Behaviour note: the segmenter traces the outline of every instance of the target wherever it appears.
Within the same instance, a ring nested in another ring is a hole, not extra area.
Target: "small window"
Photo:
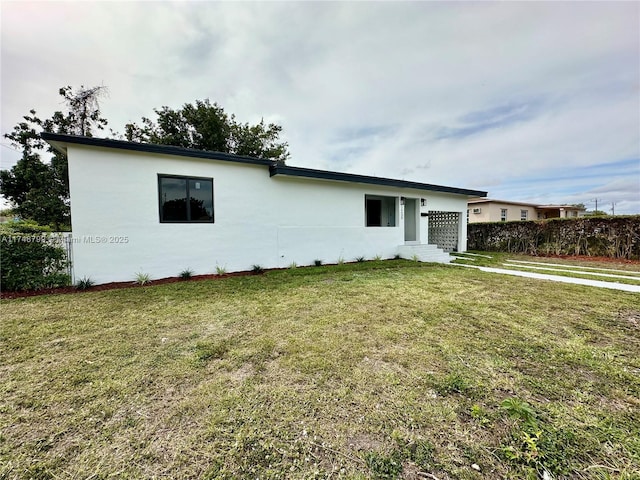
[[[366,227],[396,227],[396,197],[365,195],[365,211]]]
[[[501,221],[506,222],[507,220],[507,209],[501,209]]]
[[[521,221],[525,221],[528,220],[528,211],[526,210],[521,210]]]
[[[164,175],[158,175],[159,207],[160,223],[214,223],[213,199],[213,178],[188,177]]]

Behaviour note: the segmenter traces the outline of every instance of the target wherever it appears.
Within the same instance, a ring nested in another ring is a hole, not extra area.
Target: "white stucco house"
[[[197,274],[215,273],[218,266],[229,272],[250,270],[253,265],[271,268],[313,264],[316,259],[328,263],[380,256],[387,259],[396,255],[428,261],[449,261],[448,252],[466,250],[466,210],[469,197],[485,196],[487,192],[383,178],[280,165],[268,160],[170,146],[138,143],[115,140],[43,133],[41,137],[68,156],[73,244],[73,271],[75,280],[88,276],[97,283],[132,280],[138,272],[149,274],[151,278],[172,277],[187,269]]]

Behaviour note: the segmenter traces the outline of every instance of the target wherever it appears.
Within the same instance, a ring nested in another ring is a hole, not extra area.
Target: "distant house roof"
[[[555,204],[553,205],[538,205],[537,208],[542,209],[559,209],[561,208],[566,209],[585,210],[587,209],[583,207],[579,207],[575,205],[563,204]]]
[[[40,136],[60,152],[66,153],[66,144],[74,144],[106,148],[111,148],[142,152],[208,159],[267,166],[271,177],[279,175],[338,181],[345,182],[369,184],[456,194],[472,197],[485,196],[487,192],[476,190],[421,183],[387,178],[295,167],[279,164],[271,160],[236,155],[174,146],[133,142],[100,138],[58,134],[43,132]]]

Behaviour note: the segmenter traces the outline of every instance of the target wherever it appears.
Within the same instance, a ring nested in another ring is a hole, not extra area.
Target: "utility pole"
[[[612,206],[611,210],[612,212],[612,216],[615,216],[615,202],[612,202]]]
[[[598,200],[600,200],[596,198],[593,200],[591,200],[595,202],[595,211],[597,214],[598,208]]]

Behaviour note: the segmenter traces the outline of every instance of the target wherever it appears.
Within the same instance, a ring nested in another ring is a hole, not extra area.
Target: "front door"
[[[417,235],[417,199],[406,198],[404,208],[404,238],[405,242],[415,242],[418,240]]]

